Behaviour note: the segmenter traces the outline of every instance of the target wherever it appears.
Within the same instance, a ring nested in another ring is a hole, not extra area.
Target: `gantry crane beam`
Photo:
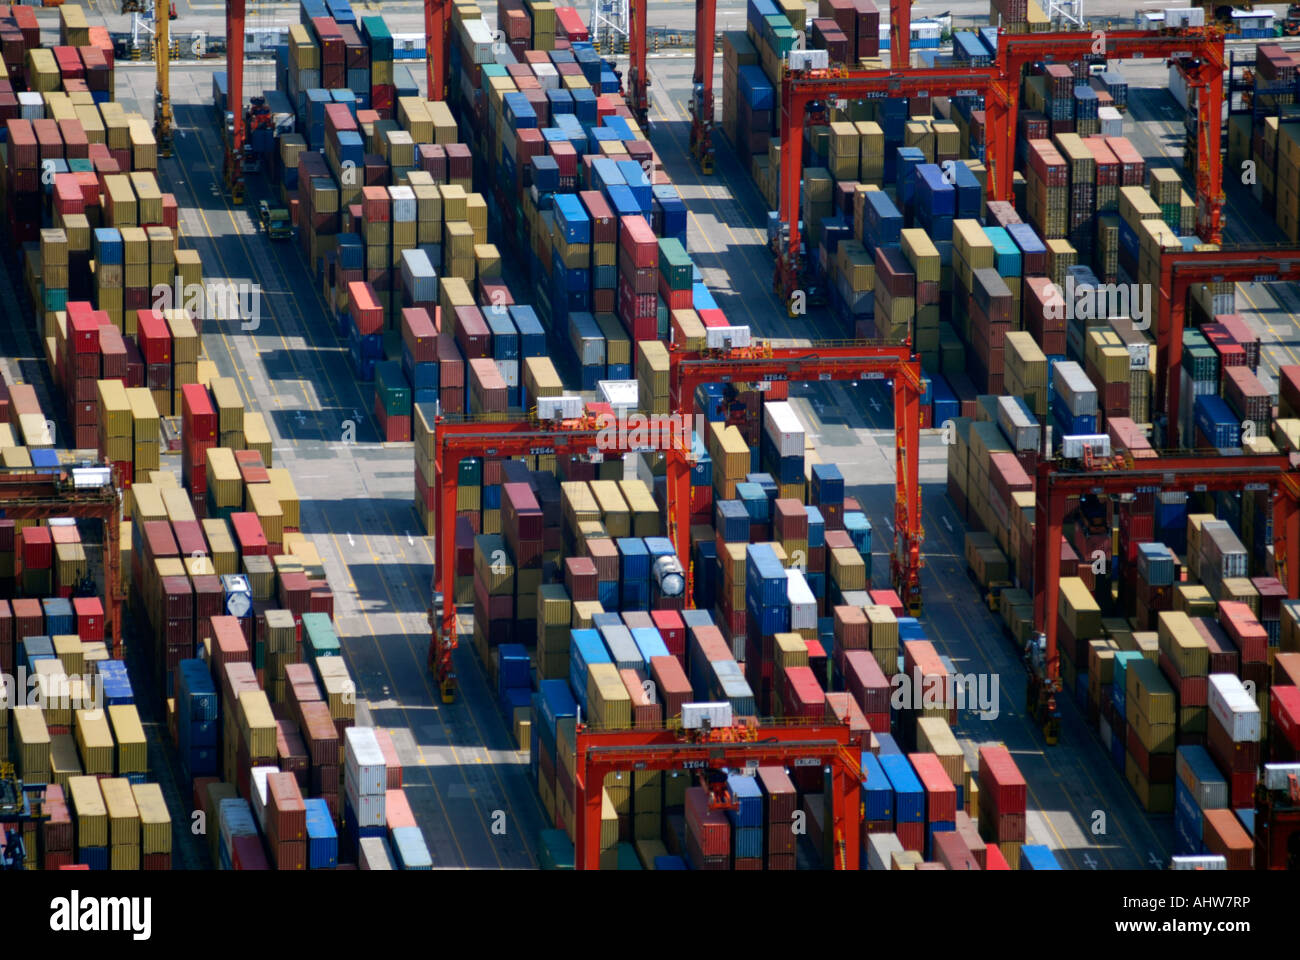
[[[890,49],[890,64],[893,69],[910,67],[910,7],[913,0],[890,0],[890,22],[889,27]]]
[[[1186,319],[1188,292],[1196,283],[1300,281],[1300,246],[1230,246],[1214,251],[1197,252],[1165,251],[1161,257],[1156,335],[1157,347],[1156,401],[1164,400],[1168,419],[1166,446],[1192,446],[1189,438],[1179,438],[1180,394],[1179,376]]]
[[[227,51],[227,110],[232,116],[232,126],[225,133],[225,160],[224,179],[233,203],[238,204],[243,203],[244,189],[243,168],[244,146],[246,135],[243,102],[243,80],[245,33],[245,0],[227,0],[225,16]]]
[[[1042,461],[1037,470],[1035,538],[1035,623],[1046,638],[1046,673],[1053,692],[1059,692],[1059,660],[1057,648],[1057,611],[1060,571],[1060,544],[1067,500],[1070,496],[1160,492],[1212,492],[1256,489],[1274,491],[1273,530],[1275,565],[1288,597],[1300,597],[1300,563],[1293,562],[1289,550],[1300,549],[1300,475],[1294,454],[1232,456],[1178,453],[1151,460],[1136,461],[1124,470],[1074,470],[1056,461]]]
[[[629,97],[628,106],[637,122],[644,128],[648,118],[648,89],[650,84],[647,67],[648,0],[627,0],[629,21],[628,30],[629,69],[627,87]],[[698,4],[707,0],[696,0]]]
[[[771,724],[748,728],[748,740],[722,739],[733,736],[735,727],[712,731],[709,739],[696,740],[684,739],[691,731],[657,730],[595,731],[585,727],[578,730],[575,763],[575,868],[594,871],[600,868],[600,835],[603,781],[608,774],[628,770],[691,771],[724,768],[745,769],[760,766],[805,766],[830,767],[831,821],[825,826],[835,836],[835,868],[857,870],[860,858],[860,790],[863,777],[858,759],[849,748],[850,728],[846,725],[797,725]]]
[[[435,576],[444,602],[440,621],[431,603],[429,625],[435,629],[429,652],[429,668],[438,677],[440,692],[446,703],[454,699],[455,681],[452,654],[458,646],[454,597],[456,489],[460,461],[475,457],[509,459],[519,456],[621,454],[634,450],[623,430],[606,430],[602,438],[603,419],[592,417],[543,424],[535,420],[497,421],[478,419],[450,420],[441,417],[436,420],[434,434],[436,563]],[[690,510],[688,500],[674,506],[681,511]],[[675,509],[670,500],[669,514]]]
[[[1208,242],[1220,242],[1222,235],[1222,210],[1225,200],[1222,184],[1221,116],[1225,62],[1222,27],[1210,26],[1152,31],[1106,31],[1100,37],[1090,32],[1012,35],[999,31],[997,60],[999,94],[986,102],[986,155],[990,157],[988,187],[991,200],[1013,201],[1012,183],[1017,129],[1019,87],[1025,66],[1039,61],[1066,63],[1100,55],[1109,60],[1140,59],[1164,59],[1177,61],[1190,89],[1197,91],[1199,140],[1196,177],[1198,235]]]
[[[981,95],[990,101],[1000,94],[997,68],[987,67],[964,70],[942,69],[848,71],[837,69],[818,71],[786,71],[782,81],[780,128],[781,157],[778,188],[780,218],[788,232],[776,266],[776,290],[787,301],[800,286],[803,266],[800,251],[800,184],[803,167],[802,143],[807,109],[811,103],[837,98],[850,99],[895,97]]]
[[[696,388],[705,383],[737,383],[893,380],[894,398],[896,470],[895,541],[890,568],[894,587],[910,612],[919,613],[921,602],[920,567],[923,536],[919,474],[921,370],[909,344],[865,341],[813,342],[805,346],[778,346],[763,341],[750,348],[696,353],[670,349],[670,409],[688,423],[694,418]],[[669,533],[684,571],[690,571],[689,516],[689,465],[684,451],[669,450],[667,474]],[[692,588],[688,578],[688,599]]]
[[[426,68],[428,101],[441,101],[446,99],[450,66],[449,57],[450,22],[453,5],[452,0],[424,0],[424,14],[426,34]]]
[[[113,477],[111,485],[78,489],[72,486],[72,477],[68,470],[45,472],[22,469],[0,470],[0,516],[10,519],[46,520],[54,516],[102,520],[104,527],[104,607],[112,641],[112,654],[121,657],[122,621],[121,545],[119,524],[120,506],[117,490],[118,479]]]
[[[716,14],[717,0],[697,0],[695,22],[697,42],[695,46],[693,84],[691,105],[692,121],[690,142],[692,153],[700,164],[703,174],[713,173],[714,155],[712,136],[715,113],[713,87],[714,61],[714,44],[712,40],[716,31]],[[699,38],[710,38],[708,42],[699,42]]]
[[[166,0],[154,0],[156,85],[155,124],[155,139],[159,155],[165,158],[172,156],[173,142],[172,137],[173,117],[170,95],[169,72],[171,51],[169,31],[170,13]]]

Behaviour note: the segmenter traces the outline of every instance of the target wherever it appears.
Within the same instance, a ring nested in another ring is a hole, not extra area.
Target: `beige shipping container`
[[[61,786],[66,792],[68,780],[74,776],[79,776],[84,773],[80,761],[75,738],[68,733],[52,736],[49,753],[50,781]]]
[[[268,483],[257,484],[248,484],[245,488],[247,507],[258,516],[267,539],[271,543],[283,543],[283,515],[278,497],[273,487]]]
[[[1101,615],[1100,608],[1082,579],[1077,577],[1066,577],[1061,579],[1057,612],[1062,618],[1073,636],[1077,639],[1091,639],[1101,636]]]
[[[555,397],[563,394],[563,383],[558,374],[550,357],[528,357],[523,360],[525,390],[531,404],[535,404],[537,399],[543,397]]]
[[[632,537],[658,536],[660,529],[659,510],[650,489],[644,480],[634,479],[618,481],[618,488],[627,504],[632,517]]]
[[[1176,611],[1160,611],[1157,620],[1157,632],[1160,652],[1168,657],[1182,678],[1208,675],[1209,659],[1208,645],[1192,623],[1187,613]]]
[[[621,495],[617,482],[609,480],[594,480],[589,483],[592,494],[600,508],[602,522],[611,538],[631,537],[631,515],[626,502]]]
[[[297,530],[300,526],[300,501],[289,470],[282,468],[271,468],[267,470],[268,482],[278,498],[283,518],[283,525],[285,530]]]
[[[108,438],[132,437],[132,411],[125,387],[121,380],[101,380],[96,383],[97,396],[104,436]]]
[[[239,507],[242,503],[241,487],[242,483],[240,472],[232,450],[225,447],[216,447],[207,450],[207,478],[209,491],[217,507]]]

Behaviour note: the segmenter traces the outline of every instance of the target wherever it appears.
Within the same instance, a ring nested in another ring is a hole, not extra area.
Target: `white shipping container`
[[[703,726],[703,721],[707,719],[713,728],[730,727],[732,723],[732,712],[730,702],[716,702],[687,703],[682,705],[682,724],[685,729],[697,729]]]
[[[1114,107],[1107,106],[1098,108],[1098,118],[1100,122],[1100,131],[1103,136],[1123,136],[1123,117],[1119,110]]]
[[[1096,387],[1089,379],[1080,365],[1074,361],[1067,361],[1056,364],[1053,373],[1053,389],[1065,402],[1071,414],[1075,416],[1096,415],[1098,408],[1098,396]]]
[[[791,630],[796,631],[803,629],[817,629],[817,606],[816,599],[800,569],[790,568],[787,572],[787,596],[791,609]]]
[[[1111,456],[1110,438],[1106,433],[1096,435],[1067,435],[1062,437],[1062,455],[1067,459],[1083,459],[1085,449],[1090,448],[1095,456],[1106,457]]]
[[[401,275],[404,289],[414,302],[436,302],[438,298],[437,273],[427,253],[420,249],[402,250]]]
[[[254,815],[260,828],[265,832],[265,810],[267,802],[267,779],[270,774],[281,772],[277,766],[264,765],[250,768],[251,804]]]
[[[389,192],[392,203],[392,214],[394,222],[415,222],[417,218],[417,205],[413,189],[408,186],[390,186]]]
[[[41,93],[28,91],[16,93],[20,109],[20,118],[29,120],[44,119],[44,100]]]
[[[354,777],[360,787],[360,794],[383,794],[386,789],[387,777],[385,761],[373,728],[353,726],[345,730],[345,762],[347,774]]]
[[[556,397],[545,397],[537,398],[537,415],[540,420],[560,420],[573,419],[583,416],[584,402],[581,397],[563,395]]]
[[[1171,870],[1227,870],[1227,860],[1223,855],[1188,855],[1184,856],[1172,856],[1171,861]]]
[[[358,867],[362,870],[395,870],[386,839],[382,837],[367,837],[359,840],[359,856]]]
[[[998,418],[999,426],[1004,434],[1011,443],[1014,450],[1020,451],[1037,450],[1041,448],[1041,427],[1017,399],[1011,396],[1003,396],[998,398]]]
[[[495,363],[507,387],[512,389],[519,386],[519,361],[517,360],[496,360]]]
[[[1176,753],[1176,775],[1192,795],[1199,808],[1203,810],[1228,808],[1230,797],[1226,780],[1202,782],[1198,779],[1195,771],[1187,761],[1183,748],[1179,748]]]
[[[1276,791],[1287,790],[1290,776],[1300,778],[1300,763],[1269,763],[1264,765],[1263,781],[1267,789]]]
[[[1239,678],[1231,674],[1210,674],[1209,679],[1209,707],[1212,714],[1228,733],[1234,742],[1255,742],[1260,739],[1261,717],[1258,705],[1248,693]]]
[[[875,833],[867,836],[867,869],[882,870],[890,870],[894,853],[902,853],[904,849],[898,837],[893,833]]]
[[[803,456],[805,448],[805,432],[793,408],[787,401],[763,403],[763,412],[765,432],[776,448],[781,457]]]
[[[493,32],[483,20],[469,20],[462,23],[473,54],[473,63],[478,65],[494,63],[492,48],[494,41]]]
[[[385,794],[382,790],[377,794],[360,794],[350,769],[344,776],[346,800],[353,812],[360,827],[384,826],[386,822],[385,811]]]
[[[1214,569],[1220,578],[1241,577],[1247,576],[1248,566],[1245,548],[1226,522],[1220,519],[1203,524],[1201,540],[1202,571],[1208,566]]]
[[[554,64],[549,63],[533,64],[533,71],[543,89],[558,89],[560,85],[558,70]]]

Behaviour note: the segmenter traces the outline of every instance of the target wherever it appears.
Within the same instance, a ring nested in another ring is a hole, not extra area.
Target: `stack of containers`
[[[1261,758],[1262,718],[1259,706],[1236,675],[1209,674],[1209,711],[1207,745],[1211,757],[1223,772],[1228,783],[1229,803],[1234,809],[1251,805]]]
[[[347,728],[344,737],[344,795],[344,834],[349,851],[355,848],[362,838],[383,837],[385,833],[385,799],[387,788],[387,774],[384,757],[373,728],[352,726]]]
[[[989,745],[980,748],[978,773],[979,791],[979,827],[981,835],[991,843],[995,843],[1008,864],[1018,870],[1021,846],[1026,840],[1026,821],[1027,785],[1010,754],[1004,746]]]

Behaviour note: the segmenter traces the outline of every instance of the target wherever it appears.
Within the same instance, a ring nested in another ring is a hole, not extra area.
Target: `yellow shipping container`
[[[1136,708],[1152,724],[1174,724],[1176,720],[1174,691],[1155,664],[1149,658],[1130,663],[1126,669],[1126,690],[1127,702]],[[1127,713],[1132,717],[1132,706],[1130,706]]]
[[[107,707],[106,710],[117,747],[117,757],[116,772],[123,775],[130,773],[146,773],[148,769],[147,754],[147,742],[136,706],[132,704],[115,704]]]
[[[242,504],[240,472],[232,450],[225,447],[215,447],[207,451],[207,471],[208,489],[217,507],[238,507]]]
[[[130,781],[125,778],[105,778],[100,781],[100,788],[109,822],[110,844],[114,846],[124,845],[138,847],[140,842],[140,819]]]
[[[160,787],[157,783],[132,784],[132,792],[139,816],[141,831],[141,852],[145,855],[171,853],[172,841],[171,819]]]
[[[99,709],[81,709],[74,712],[74,731],[84,770],[89,775],[112,774],[114,770],[114,743],[105,712]]]
[[[83,847],[105,847],[109,845],[109,819],[98,777],[88,776],[70,777],[68,787],[68,799],[70,811],[75,819],[77,844]]]
[[[283,515],[278,497],[273,487],[268,483],[259,483],[246,485],[247,504],[258,517],[268,542],[273,543],[283,543]]]
[[[791,667],[808,665],[808,655],[807,642],[797,633],[778,633],[773,637],[774,645],[774,655],[776,667],[780,672]]]
[[[71,734],[59,734],[51,738],[49,754],[50,781],[57,784],[66,791],[68,780],[74,776],[80,776],[84,773],[79,759],[76,742]]]
[[[842,590],[862,590],[866,588],[866,567],[862,556],[855,548],[843,547],[830,551],[830,571],[832,579]]]
[[[276,725],[266,693],[259,691],[243,691],[239,696],[238,713],[240,729],[244,736],[250,758],[261,759],[276,757]]]
[[[42,710],[36,706],[15,706],[12,711],[14,736],[19,776],[25,781],[36,783],[48,782],[50,774],[50,755],[51,739]]]
[[[590,664],[588,668],[587,695],[589,710],[594,725],[604,729],[617,730],[630,728],[632,720],[631,699],[616,666],[611,663]]]

